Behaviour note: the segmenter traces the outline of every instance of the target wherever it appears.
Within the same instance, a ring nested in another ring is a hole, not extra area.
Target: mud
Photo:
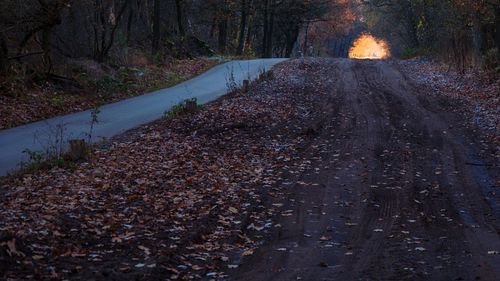
[[[317,121],[316,136],[302,156],[311,161],[310,166],[298,175],[289,174],[282,182],[283,200],[270,203],[283,205],[281,214],[274,221],[274,230],[267,235],[263,244],[252,256],[244,258],[238,268],[231,271],[228,280],[315,280],[495,280],[500,275],[499,198],[497,193],[499,180],[498,159],[493,151],[482,143],[478,134],[463,125],[461,116],[451,110],[454,106],[428,94],[426,89],[417,88],[399,69],[396,63],[380,61],[329,60],[324,63],[334,64],[335,73],[331,73],[329,90]]]

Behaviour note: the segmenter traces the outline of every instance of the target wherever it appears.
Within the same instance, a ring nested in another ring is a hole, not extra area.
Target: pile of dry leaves
[[[484,72],[476,69],[467,72],[463,74],[452,71],[444,67],[434,63],[420,59],[413,59],[415,60],[402,61],[400,65],[407,75],[420,86],[430,89],[429,93],[435,93],[459,101],[464,104],[468,112],[463,112],[468,115],[470,122],[479,127],[485,130],[498,142],[500,142],[500,135],[497,134],[500,130],[500,80],[498,74]]]
[[[250,92],[221,99],[206,106],[196,113],[156,122],[119,137],[108,147],[97,151],[91,161],[77,165],[74,170],[57,168],[8,180],[0,192],[0,279],[18,280],[24,279],[121,280],[164,280],[221,279],[228,268],[235,267],[231,255],[252,256],[256,243],[246,234],[275,226],[269,219],[278,210],[264,208],[264,201],[277,192],[275,183],[279,182],[283,172],[292,172],[300,166],[300,151],[311,138],[308,127],[323,93],[327,91],[320,80],[333,71],[318,60],[295,60],[275,67],[271,76],[253,86]]]

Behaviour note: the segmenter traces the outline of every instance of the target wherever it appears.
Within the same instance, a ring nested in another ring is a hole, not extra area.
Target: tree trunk
[[[274,1],[272,0],[266,0],[265,16],[264,21],[264,33],[263,48],[262,57],[267,58],[271,57],[272,55],[273,40],[274,24],[274,18],[275,14],[274,9]]]
[[[209,38],[212,39],[213,39],[215,35],[215,31],[217,26],[217,18],[214,16],[211,23],[211,26],[209,34]]]
[[[485,36],[483,32],[484,29],[482,27],[481,15],[476,11],[473,16],[473,24],[472,31],[475,60],[481,62],[481,59],[484,52],[485,42]]]
[[[285,53],[285,57],[289,58],[291,55],[299,34],[299,29],[300,28],[296,27],[287,35],[287,39]]]
[[[253,30],[253,20],[254,16],[252,13],[249,17],[247,25],[248,27],[246,32],[245,47],[246,48],[251,48],[252,44]]]
[[[261,54],[262,57],[265,57],[266,53],[267,43],[269,35],[268,33],[270,32],[268,30],[269,26],[268,22],[269,16],[268,17],[269,7],[269,0],[265,0],[264,14],[263,31],[262,49]]]
[[[153,13],[152,18],[153,16],[152,23],[153,27],[152,36],[152,54],[155,55],[158,53],[160,45],[160,38],[161,34],[160,29],[160,0],[154,0],[153,7]]]
[[[104,12],[108,10],[104,7],[104,8],[96,4],[94,7],[95,11],[95,21],[97,21],[93,24],[94,34],[94,58],[97,62],[101,63],[105,60],[108,55],[114,44],[116,33],[126,10],[131,0],[125,0],[119,10],[115,15],[113,22],[110,25],[109,21],[108,23],[110,15],[106,12]]]
[[[305,34],[304,38],[303,51],[303,56],[307,56],[308,54],[307,55],[308,49],[308,41],[309,25],[311,23],[307,22]]]
[[[131,38],[132,24],[132,23],[134,19],[134,10],[132,9],[130,9],[127,21],[126,39],[128,45],[129,42],[130,43]]]
[[[24,37],[19,45],[18,50],[18,56],[20,56],[22,51],[32,38],[41,33],[39,37],[43,55],[43,59],[44,63],[48,68],[48,72],[51,72],[52,68],[51,49],[51,38],[52,32],[54,27],[62,23],[61,17],[61,13],[64,8],[66,8],[65,2],[48,2],[40,0],[39,1],[41,8],[40,14],[41,12],[40,18],[36,19],[37,23],[36,22],[37,26],[28,31]]]
[[[497,50],[498,60],[500,63],[500,6],[496,6],[495,9],[495,26],[496,30],[495,39],[495,43]]]
[[[419,42],[417,34],[418,33],[417,29],[418,23],[415,16],[415,13],[412,7],[411,1],[407,0],[406,0],[402,2],[403,8],[406,27],[408,33],[408,37],[407,39],[410,47],[417,47],[419,46]]]
[[[268,36],[267,44],[266,49],[265,57],[268,58],[272,57],[273,53],[273,43],[274,27],[274,23],[275,15],[274,6],[275,5],[271,4],[271,11],[269,23]]]
[[[41,45],[43,53],[43,62],[46,68],[47,72],[47,73],[51,73],[53,69],[52,58],[51,42],[52,32],[52,27],[46,27],[42,32],[42,36]]]
[[[179,29],[179,34],[181,37],[185,37],[186,34],[184,26],[184,22],[183,7],[182,3],[183,4],[182,0],[177,0],[175,1],[176,7],[177,21],[178,31]]]
[[[240,29],[238,41],[238,46],[236,54],[238,55],[242,55],[245,47],[245,34],[247,22],[248,9],[247,4],[248,4],[247,0],[242,0],[240,25]]]
[[[4,34],[2,33],[0,33],[0,76],[3,75],[5,75],[7,73],[8,65],[8,49]]]
[[[228,13],[228,4],[227,0],[222,0],[220,6],[220,11],[221,11],[217,20],[218,24],[217,23],[218,29],[218,47],[219,51],[221,54],[225,54],[227,50],[228,25],[229,24]]]
[[[227,32],[228,24],[228,20],[224,15],[224,18],[219,20],[218,29],[219,33],[218,34],[218,47],[219,51],[221,54],[225,54],[227,50],[226,51],[227,45]]]

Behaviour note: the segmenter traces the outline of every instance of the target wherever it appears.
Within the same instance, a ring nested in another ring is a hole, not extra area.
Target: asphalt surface
[[[317,136],[301,158],[310,160],[310,167],[298,174],[285,175],[283,181],[293,185],[282,185],[287,197],[281,202],[284,211],[274,223],[274,230],[254,255],[244,258],[242,263],[229,276],[229,280],[289,281],[294,280],[326,281],[337,280],[499,280],[500,272],[500,214],[498,188],[498,168],[494,159],[480,152],[484,147],[478,135],[465,126],[459,112],[454,112],[449,100],[429,95],[426,89],[419,88],[398,69],[397,64],[381,61],[330,60],[325,66],[331,68],[329,93],[320,107],[317,123],[321,125]]]
[[[98,122],[94,127],[92,135],[92,141],[96,142],[116,135],[128,130],[161,118],[170,108],[186,99],[197,98],[198,103],[203,104],[214,100],[228,92],[227,82],[231,80],[241,85],[242,81],[248,79],[255,79],[263,71],[267,70],[285,59],[258,59],[260,60],[233,61],[215,67],[195,78],[168,89],[161,90],[108,105],[102,106],[98,115]],[[26,150],[37,151],[45,151],[54,147],[65,147],[68,139],[85,139],[90,131],[90,124],[92,119],[90,110],[58,117],[6,130],[0,131],[0,176],[5,175],[19,167],[21,161],[27,161],[29,156],[22,152]],[[61,144],[58,140],[64,140]]]

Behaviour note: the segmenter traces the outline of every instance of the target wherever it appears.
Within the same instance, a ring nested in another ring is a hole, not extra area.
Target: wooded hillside
[[[259,57],[288,57],[292,55],[311,54],[308,43],[316,40],[315,50],[333,48],[324,42],[344,36],[350,36],[343,47],[344,51],[361,31],[369,31],[387,40],[398,56],[407,57],[419,54],[436,54],[460,68],[473,64],[495,66],[500,54],[500,2],[496,0],[455,0],[451,1],[419,0],[245,0],[31,0],[25,1],[1,0],[0,23],[0,73],[6,73],[10,65],[22,62],[30,62],[32,68],[41,69],[49,73],[70,59],[86,58],[101,62],[107,61],[119,65],[129,64],[142,59],[145,53],[151,61],[162,62],[166,57],[187,58],[217,54]]]
[[[497,68],[500,57],[500,0],[453,0],[449,1],[435,0],[371,0],[365,1],[365,20],[367,28],[389,40],[402,57],[408,57],[425,54],[436,56],[447,62],[451,62],[452,66],[462,70],[470,66],[483,66],[487,68]]]
[[[155,59],[160,60],[163,56],[184,57],[193,57],[202,55],[225,54],[246,55],[267,57],[276,56],[290,56],[292,52],[300,32],[305,22],[318,20],[328,13],[333,1],[321,0],[302,1],[294,0],[140,0],[33,0],[25,1],[1,0],[0,42],[2,46],[0,56],[0,71],[6,72],[10,63],[17,61],[33,61],[43,64],[46,71],[51,72],[56,64],[68,58],[90,58],[98,62],[110,60],[116,63],[125,63],[133,58],[133,52],[137,50],[150,52]]]
[[[293,54],[298,55],[308,49],[308,42],[321,43],[326,33],[318,39],[318,34],[308,33],[309,25],[326,22],[343,12],[348,6],[346,1],[322,0],[301,1],[296,0],[54,0],[0,0],[0,124],[0,128],[7,128],[67,113],[79,111],[147,92],[168,87],[199,74],[228,57],[288,57]],[[223,58],[208,58],[220,54]]]
[[[492,73],[500,70],[500,0],[306,0],[36,0],[0,0],[0,128],[6,128],[66,113],[73,112],[174,85],[204,71],[223,60],[218,56],[234,58],[321,56],[347,57],[350,49],[361,34],[370,33],[388,47],[387,53],[393,57],[406,59],[421,56],[432,57],[463,73],[467,68],[486,69]]]

